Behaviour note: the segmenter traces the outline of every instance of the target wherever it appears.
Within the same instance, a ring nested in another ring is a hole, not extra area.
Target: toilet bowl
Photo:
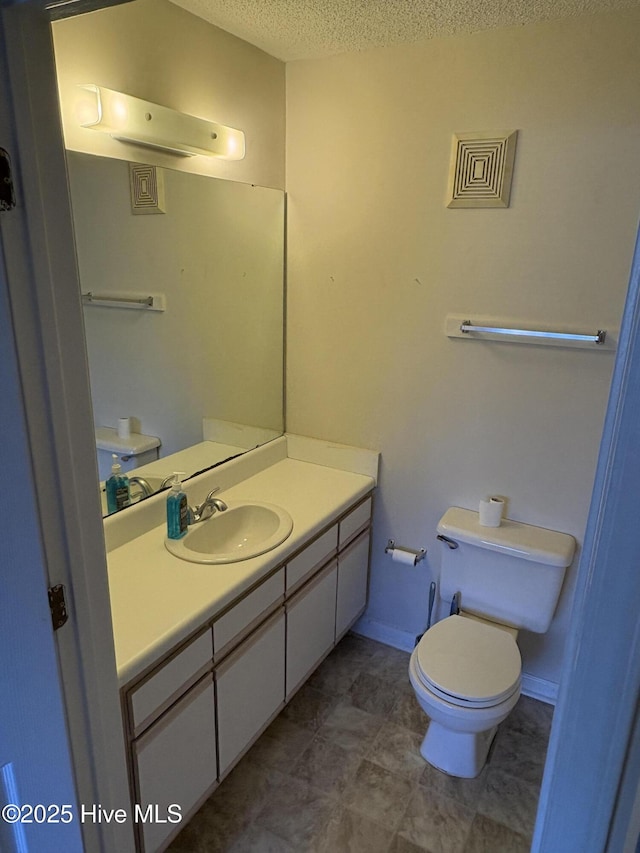
[[[521,659],[513,632],[479,619],[453,615],[434,625],[422,638],[411,655],[409,677],[420,705],[431,721],[421,747],[421,754],[429,763],[448,774],[468,778],[476,777],[483,767],[498,726],[508,715],[520,697]]]

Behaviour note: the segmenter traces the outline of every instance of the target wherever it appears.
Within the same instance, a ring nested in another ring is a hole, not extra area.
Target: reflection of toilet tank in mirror
[[[443,619],[426,632],[412,653],[409,674],[418,702],[431,720],[420,752],[429,763],[451,775],[470,778],[478,775],[484,765],[498,725],[508,716],[520,696],[521,660],[516,640],[520,628],[542,634],[548,630],[558,601],[566,569],[573,559],[575,540],[569,535],[505,519],[499,528],[480,526],[478,513],[456,507],[448,509],[436,528],[444,542],[439,593],[445,602],[459,597],[460,612]]]
[[[96,447],[99,477],[101,481],[108,478],[113,460],[112,455],[117,454],[122,472],[125,473],[141,466],[157,460],[161,443],[158,437],[132,432],[125,438],[120,437],[116,428],[101,427],[96,429]]]

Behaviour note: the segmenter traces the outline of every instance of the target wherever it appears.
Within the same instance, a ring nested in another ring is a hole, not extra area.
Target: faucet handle
[[[217,486],[209,492],[206,499],[207,501],[211,500],[216,493],[220,491],[221,486]]]

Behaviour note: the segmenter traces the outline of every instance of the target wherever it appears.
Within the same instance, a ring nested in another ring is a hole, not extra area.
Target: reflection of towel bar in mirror
[[[446,321],[446,333],[448,337],[455,337],[479,340],[506,340],[513,339],[512,342],[591,348],[595,345],[599,348],[609,350],[613,348],[612,341],[608,339],[606,330],[599,329],[593,334],[544,330],[526,329],[487,323],[475,323],[458,315],[448,315]]]
[[[117,307],[131,309],[161,311],[165,311],[165,303],[164,296],[160,295],[150,295],[146,296],[134,294],[124,294],[118,293],[97,295],[89,291],[82,294],[82,298],[83,304],[90,305],[96,305],[104,307]]]

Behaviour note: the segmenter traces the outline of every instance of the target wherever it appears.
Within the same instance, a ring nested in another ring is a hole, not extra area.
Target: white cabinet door
[[[170,835],[182,824],[174,820],[177,810],[169,806],[179,806],[182,815],[186,815],[212,787],[216,780],[215,710],[213,680],[210,674],[194,687],[163,717],[150,728],[135,744],[140,809],[139,814],[145,853],[154,853]]]
[[[332,647],[334,643],[337,564],[335,560],[289,601],[287,608],[287,700]]]
[[[131,692],[131,714],[135,736],[141,733],[150,723],[175,702],[181,693],[185,693],[187,688],[199,681],[206,669],[211,669],[213,656],[212,630],[208,629],[165,663],[150,677]]]
[[[326,531],[313,542],[305,547],[301,552],[287,563],[286,570],[286,585],[288,594],[295,592],[295,588],[302,585],[307,580],[319,569],[337,554],[338,534],[338,525],[334,525]]]
[[[366,531],[338,556],[338,575],[335,638],[337,642],[363,611],[366,605],[368,586],[369,552],[370,531]]]
[[[216,660],[220,658],[264,620],[266,611],[273,608],[276,603],[282,602],[285,588],[285,570],[282,568],[248,594],[221,617],[214,622],[213,632]]]
[[[370,522],[372,507],[372,498],[370,497],[356,508],[345,516],[339,523],[339,547],[341,548],[347,544],[356,534],[359,530]]]
[[[284,703],[284,669],[285,623],[284,612],[280,610],[233,652],[216,670],[218,723],[219,767],[221,777],[275,713]]]

